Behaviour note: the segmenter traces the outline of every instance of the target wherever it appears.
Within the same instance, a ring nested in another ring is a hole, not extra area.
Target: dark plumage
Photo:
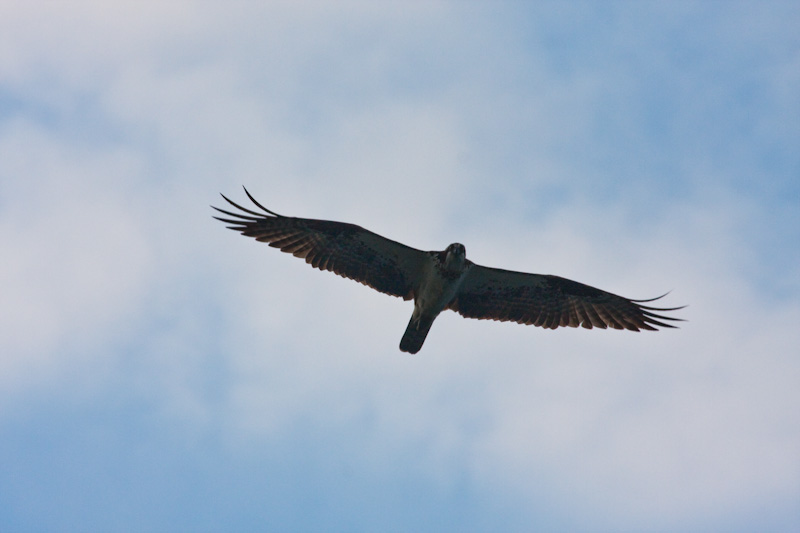
[[[418,250],[376,234],[356,225],[339,222],[282,216],[263,207],[245,189],[245,193],[263,213],[244,208],[222,195],[238,212],[213,207],[230,218],[217,217],[231,229],[301,258],[314,267],[355,280],[384,293],[415,301],[414,311],[400,346],[401,350],[413,353],[419,351],[436,316],[445,309],[451,309],[468,318],[510,321],[553,329],[562,326],[574,327],[627,329],[633,331],[676,327],[667,322],[682,320],[661,314],[677,310],[683,307],[662,308],[645,305],[664,296],[647,300],[629,299],[557,276],[524,273],[480,266],[466,259],[464,246],[455,242],[442,252]]]

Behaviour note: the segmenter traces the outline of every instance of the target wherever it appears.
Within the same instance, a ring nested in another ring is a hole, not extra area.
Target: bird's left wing
[[[634,300],[615,295],[587,285],[556,276],[524,273],[473,265],[469,269],[456,295],[449,308],[468,318],[508,321],[554,329],[560,326],[591,328],[595,327],[634,330],[656,330],[656,326],[672,328],[676,327],[663,321],[681,320],[656,313],[676,310],[682,308],[659,308],[642,305],[659,298],[648,300]]]
[[[339,222],[281,216],[263,207],[245,190],[247,196],[263,213],[244,208],[222,195],[225,200],[240,211],[233,212],[214,207],[218,211],[232,218],[213,217],[231,225],[227,227],[300,258],[316,268],[333,272],[341,276],[360,282],[381,292],[406,299],[411,299],[426,256],[425,252],[412,248],[369,231],[357,225]]]

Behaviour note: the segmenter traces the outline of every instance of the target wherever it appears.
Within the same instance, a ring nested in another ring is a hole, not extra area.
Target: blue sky
[[[0,8],[0,452],[0,528],[4,531],[213,531],[224,530],[341,531],[784,531],[800,529],[800,283],[800,9],[795,2],[727,3],[280,3],[121,2],[5,3]],[[420,353],[412,357],[397,350],[412,306],[324,272],[229,231],[210,217],[219,192],[244,201],[243,184],[265,205],[282,214],[349,221],[424,250],[462,241],[473,262],[510,269],[561,275],[636,299],[671,291],[665,305],[689,304],[682,329],[657,333],[541,329],[440,315]]]

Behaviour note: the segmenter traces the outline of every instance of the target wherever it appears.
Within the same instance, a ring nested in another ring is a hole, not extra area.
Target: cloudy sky
[[[796,2],[531,3],[469,2],[31,2],[11,0],[0,8],[0,531],[709,531],[800,531],[800,8]],[[397,350],[413,306],[325,272],[228,230],[210,217],[221,193],[245,201],[242,185],[278,213],[353,222],[420,249],[437,249],[462,241],[473,262],[510,269],[563,275],[634,299],[669,293],[665,306],[688,304],[681,329],[655,333],[533,328],[440,315],[419,355]]]

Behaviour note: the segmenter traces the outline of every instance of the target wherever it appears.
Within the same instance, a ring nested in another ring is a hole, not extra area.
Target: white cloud
[[[0,140],[0,149],[9,181],[2,187],[6,200],[1,216],[5,259],[2,269],[2,315],[3,389],[23,386],[36,376],[61,371],[88,352],[103,349],[111,339],[125,334],[124,321],[135,318],[143,301],[139,296],[150,279],[153,258],[136,213],[129,202],[138,163],[136,156],[121,150],[104,153],[89,153],[82,147],[66,143],[27,123],[17,122],[7,126]]]
[[[797,295],[763,291],[762,232],[775,231],[776,262],[786,261],[786,228],[775,227],[770,196],[741,190],[748,168],[731,177],[727,172],[739,160],[758,166],[758,146],[738,160],[716,149],[730,139],[737,150],[748,150],[746,131],[703,145],[708,124],[696,122],[692,109],[716,119],[724,106],[708,105],[719,94],[731,97],[725,84],[712,84],[697,102],[682,91],[651,93],[652,83],[630,79],[631,66],[655,53],[666,32],[649,39],[624,16],[617,40],[589,39],[611,71],[574,61],[560,68],[546,42],[545,22],[565,19],[545,11],[533,26],[495,14],[486,19],[444,4],[385,9],[240,4],[224,10],[189,2],[158,7],[120,4],[106,12],[91,3],[77,4],[68,18],[59,7],[43,14],[20,3],[2,8],[0,74],[11,105],[0,117],[0,224],[4,261],[0,267],[0,385],[7,404],[28,401],[48,388],[54,396],[98,395],[112,387],[190,441],[203,431],[219,435],[229,448],[257,455],[265,445],[292,449],[298,425],[348,437],[342,451],[308,439],[303,447],[326,450],[332,463],[351,458],[369,479],[401,478],[406,471],[422,472],[437,491],[455,491],[463,479],[480,494],[502,494],[505,501],[546,501],[557,522],[612,529],[727,527],[732,514],[758,521],[765,501],[789,501],[798,494],[798,430]],[[412,306],[311,268],[288,256],[226,230],[209,216],[218,191],[243,202],[242,184],[278,213],[352,221],[423,249],[461,240],[477,263],[561,275],[640,299],[673,288],[664,305],[691,304],[678,314],[691,320],[681,330],[653,333],[572,330],[552,332],[506,324],[467,321],[449,313],[439,317],[420,355],[408,356],[397,349]],[[747,104],[768,111],[759,127],[773,133],[778,148],[792,145],[795,129],[767,127],[791,101],[781,87],[796,61],[776,59],[764,94],[785,95],[774,104]],[[681,108],[667,132],[648,127],[646,113],[659,101]],[[673,70],[662,56],[650,68],[676,88],[699,73]],[[691,9],[664,24],[676,30],[692,19]],[[732,31],[715,35],[715,50],[736,38],[735,22]],[[674,169],[686,170],[673,192],[666,177]],[[800,287],[796,273],[782,273],[781,286]]]

